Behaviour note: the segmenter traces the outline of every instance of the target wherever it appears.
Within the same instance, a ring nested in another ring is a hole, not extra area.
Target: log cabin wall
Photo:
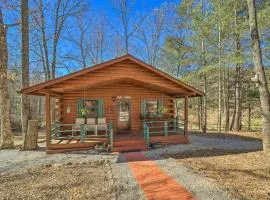
[[[61,121],[66,124],[74,123],[77,116],[77,99],[99,99],[103,100],[104,106],[104,114],[108,123],[108,121],[112,120],[114,129],[116,126],[116,102],[113,102],[112,97],[115,96],[131,96],[131,133],[140,133],[142,130],[141,110],[141,100],[162,100],[164,107],[168,108],[168,112],[171,118],[175,116],[175,110],[174,106],[175,98],[173,97],[175,92],[186,91],[173,82],[129,60],[126,60],[82,75],[74,78],[69,79],[63,82],[52,85],[48,89],[56,93],[62,93],[62,96],[59,100],[59,109],[61,112],[57,115],[61,117]],[[71,108],[70,113],[66,112],[68,106]]]
[[[86,90],[74,92],[66,93],[62,96],[62,107],[61,118],[64,124],[74,124],[77,116],[77,100],[81,98],[84,99],[99,99],[103,100],[104,106],[104,115],[106,118],[107,122],[111,120],[115,129],[116,125],[116,121],[117,117],[116,108],[116,101],[113,101],[112,96],[130,96],[131,106],[131,133],[136,134],[141,134],[143,129],[143,121],[141,118],[141,101],[146,99],[149,100],[163,100],[163,106],[168,107],[168,112],[172,118],[174,115],[174,98],[161,92],[156,91],[146,88],[135,86],[131,84],[115,84],[110,86],[99,87],[93,88]],[[71,108],[70,113],[66,113],[68,105]]]

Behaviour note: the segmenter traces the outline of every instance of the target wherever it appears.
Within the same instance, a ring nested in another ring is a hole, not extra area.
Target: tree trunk
[[[0,6],[0,104],[1,130],[0,144],[0,148],[13,148],[14,144],[13,135],[11,131],[10,118],[10,104],[8,91],[8,85],[7,68],[8,60],[7,39],[6,35],[7,31],[7,27],[3,22],[2,11]]]
[[[230,125],[229,130],[233,130],[234,121],[235,121],[236,110],[236,106],[234,104],[234,108],[232,117]]]
[[[240,74],[240,68],[238,65],[236,68],[236,78],[235,95],[235,115],[233,123],[233,129],[234,131],[238,131],[240,130],[241,112],[241,101],[240,84],[240,80],[239,82]]]
[[[207,104],[206,89],[206,75],[205,71],[203,71],[203,75],[204,83],[203,82],[204,87],[203,92],[204,90],[205,96],[203,98],[203,111],[204,115],[203,120],[203,126],[202,124],[203,133],[206,133],[207,127]]]
[[[198,102],[198,112],[197,110],[198,114],[197,112],[198,124],[198,129],[201,130],[201,97],[199,97],[197,98]]]
[[[28,125],[28,127],[27,134],[24,135],[23,140],[22,150],[36,150],[38,146],[37,144],[38,136],[38,120],[29,120]]]
[[[236,68],[235,89],[235,116],[233,125],[233,129],[234,131],[238,131],[240,130],[241,118],[241,90],[240,81],[241,65],[238,60],[240,59],[241,51],[240,40],[240,36],[237,29],[238,29],[237,14],[237,6],[236,4],[234,9],[235,13],[235,26],[236,52],[236,57],[237,61]]]
[[[29,35],[28,14],[28,0],[22,0],[21,3],[21,19],[22,23],[21,27],[22,41],[21,56],[22,56],[21,60],[22,64],[22,78],[21,76],[22,84],[22,88],[26,88],[29,87]],[[26,95],[21,94],[21,113],[22,131],[23,135],[26,134],[27,129],[27,125],[30,114],[30,106],[29,97]]]
[[[207,127],[207,104],[206,89],[207,85],[206,80],[206,74],[204,68],[203,70],[203,90],[205,94],[205,96],[203,98],[203,118],[202,127],[203,133],[206,133]],[[204,36],[204,34],[201,39],[201,55],[202,67],[205,68],[206,64],[205,53]],[[204,21],[204,0],[201,0],[201,16],[202,24]]]
[[[225,105],[225,131],[227,132],[229,129],[230,113],[229,100],[230,99],[229,96],[229,74],[227,70],[226,77],[226,91],[225,102],[226,100]]]
[[[252,130],[251,129],[251,110],[250,101],[248,104],[248,131]]]
[[[249,18],[250,30],[252,42],[253,58],[254,66],[254,70],[258,78],[258,82],[257,80],[260,95],[260,99],[263,117],[264,118],[263,131],[262,129],[263,137],[263,147],[265,151],[269,152],[270,150],[270,103],[268,86],[263,65],[260,44],[259,34],[257,26],[257,18],[256,14],[255,1],[253,0],[247,0],[249,12]]]
[[[45,69],[44,71],[46,76],[46,80],[50,80],[51,78],[51,72],[49,64],[49,55],[48,51],[46,35],[45,26],[45,19],[44,14],[43,1],[41,0],[39,0],[39,10],[41,21],[40,23],[42,36],[42,45],[44,49],[44,57]]]
[[[221,114],[221,106],[222,102],[221,95],[221,7],[219,2],[219,17],[218,34],[219,32],[218,41],[219,56],[218,61],[219,65],[219,69],[218,72],[219,70],[218,77],[219,75],[218,82],[218,132],[221,132],[221,119],[222,121]]]

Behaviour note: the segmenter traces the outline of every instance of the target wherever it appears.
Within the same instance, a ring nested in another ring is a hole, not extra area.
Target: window
[[[84,107],[87,111],[87,115],[85,116],[90,117],[98,117],[98,100],[84,100]]]
[[[77,104],[77,117],[81,118],[82,117],[94,118],[99,117],[104,117],[104,111],[103,104],[103,100],[99,99],[78,99]]]
[[[159,101],[157,100],[147,100],[146,103],[146,111],[148,116],[157,116],[158,114]]]

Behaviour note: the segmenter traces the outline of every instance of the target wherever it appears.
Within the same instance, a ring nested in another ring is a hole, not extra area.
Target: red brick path
[[[137,181],[140,186],[144,192],[146,199],[151,200],[195,200],[196,198],[182,186],[178,183],[164,171],[153,161],[147,158],[143,153],[139,152],[133,152],[131,153],[124,153],[124,156],[128,162],[128,164],[133,173],[133,174]]]

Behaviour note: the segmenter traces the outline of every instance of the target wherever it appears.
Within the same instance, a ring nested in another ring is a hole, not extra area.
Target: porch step
[[[144,145],[133,146],[135,145],[131,146],[127,146],[115,147],[112,149],[112,152],[123,152],[138,151],[142,151],[147,150],[146,146]]]
[[[139,139],[135,140],[126,140],[114,141],[114,147],[118,147],[133,146],[143,146],[145,145],[145,141],[142,139]]]
[[[145,145],[145,141],[143,137],[138,137],[140,138],[128,138],[115,140],[113,146],[113,152],[123,152],[134,151],[143,150],[147,150],[146,146]]]

